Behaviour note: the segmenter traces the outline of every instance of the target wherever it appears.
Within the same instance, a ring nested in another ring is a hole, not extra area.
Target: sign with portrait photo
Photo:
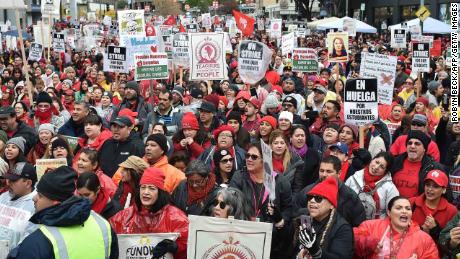
[[[348,32],[335,32],[333,33],[328,33],[327,35],[328,57],[329,62],[347,62],[348,60],[348,47],[349,43],[348,38]]]

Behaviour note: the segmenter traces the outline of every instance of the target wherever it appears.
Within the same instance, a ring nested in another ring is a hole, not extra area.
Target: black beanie
[[[52,99],[47,92],[40,92],[37,97],[36,101],[37,105],[39,103],[49,103],[51,106],[52,102]]]
[[[237,120],[241,126],[242,123],[241,114],[241,113],[237,111],[231,111],[227,117],[227,123],[230,120]]]
[[[359,148],[352,151],[353,156],[352,165],[355,169],[360,170],[362,169],[370,163],[372,159],[372,157],[370,153],[367,149],[361,148]]]
[[[49,199],[59,201],[64,201],[73,196],[76,188],[75,183],[77,176],[76,172],[69,166],[62,166],[43,175],[37,185],[37,192],[41,194]]]
[[[52,142],[51,149],[52,150],[56,149],[58,147],[63,147],[67,150],[69,150],[69,146],[67,142],[66,141],[66,140],[59,138],[56,139]]]
[[[229,155],[233,157],[227,149],[221,149],[219,150],[215,150],[214,154],[213,155],[213,160],[215,168],[219,168],[219,164],[223,157]]]
[[[421,131],[417,130],[413,130],[409,131],[406,141],[406,147],[410,139],[417,139],[422,142],[426,152],[428,150],[428,146],[431,141],[431,140],[427,135],[427,134]]]
[[[136,91],[137,94],[139,94],[139,86],[137,82],[135,81],[131,81],[127,82],[127,83],[125,87],[125,89],[128,88],[130,88]]]
[[[146,143],[149,141],[153,141],[157,143],[164,152],[165,155],[167,153],[169,148],[168,147],[168,142],[166,137],[162,134],[152,134],[147,137]]]

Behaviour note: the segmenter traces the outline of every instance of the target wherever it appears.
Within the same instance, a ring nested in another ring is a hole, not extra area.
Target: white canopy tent
[[[422,33],[445,34],[450,34],[451,32],[451,26],[443,22],[430,17],[428,17],[423,23],[423,31]],[[420,22],[419,18],[418,18],[411,20],[407,21],[407,27],[420,24]],[[402,23],[390,26],[389,25],[389,29],[399,29],[401,28],[401,24]]]
[[[338,30],[342,30],[343,28],[343,21],[349,19],[351,19],[355,21],[356,25],[356,32],[367,33],[376,33],[377,29],[376,28],[356,19],[345,16],[335,21],[330,22],[319,25],[315,28],[318,30],[324,30],[337,28]]]
[[[316,29],[317,26],[323,24],[329,23],[335,21],[340,20],[339,18],[335,17],[331,17],[327,18],[316,20],[312,22],[308,22],[307,25],[308,28],[312,29]]]

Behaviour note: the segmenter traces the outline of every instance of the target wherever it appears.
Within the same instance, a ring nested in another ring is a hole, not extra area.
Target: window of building
[[[415,14],[415,12],[419,9],[419,5],[410,5],[408,6],[402,6],[400,10],[401,10],[401,21],[410,20],[417,18]],[[429,4],[425,4],[425,6],[429,9],[430,9]]]
[[[451,24],[451,13],[450,4],[440,4],[439,7],[439,20],[440,20],[448,24]]]
[[[374,26],[377,28],[381,28],[381,25],[384,20],[387,24],[387,26],[388,26],[392,24],[392,19],[393,7],[377,7],[379,8],[374,8]]]

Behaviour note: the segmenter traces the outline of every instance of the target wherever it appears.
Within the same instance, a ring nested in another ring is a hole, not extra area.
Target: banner
[[[148,233],[144,234],[117,234],[118,241],[119,255],[119,259],[143,259],[152,258],[153,256],[152,252],[154,247],[160,242],[165,239],[169,239],[175,241],[179,237],[179,233]],[[167,253],[162,259],[173,259],[173,255],[171,253]]]
[[[282,19],[272,19],[270,25],[270,36],[273,38],[278,39],[276,38],[281,38],[282,34]]]
[[[43,50],[43,46],[41,44],[37,43],[33,42],[35,43],[31,43],[29,50],[29,55],[28,60],[33,61],[39,61],[42,57]]]
[[[21,240],[26,234],[26,230],[31,230],[28,228],[29,220],[32,215],[32,213],[26,210],[2,204],[0,204],[0,240],[7,240],[9,248],[14,248]]]
[[[6,35],[5,37],[5,41],[7,49],[10,50],[18,50],[18,44],[17,37],[9,35]]]
[[[253,84],[258,82],[265,77],[266,72],[271,61],[272,54],[272,50],[264,44],[260,42],[256,41],[252,41],[244,40],[239,44],[238,55],[238,71],[241,78],[244,83]]]
[[[329,62],[347,62],[348,60],[348,47],[349,43],[348,38],[348,33],[346,32],[335,32],[331,33],[328,33],[327,36],[328,58]]]
[[[46,24],[41,25],[39,24],[37,25],[33,25],[33,31],[34,35],[35,43],[41,44],[41,45],[46,48],[52,46],[51,39],[51,33],[50,26]],[[43,34],[43,38],[42,36]]]
[[[120,43],[123,44],[125,40],[123,39],[130,36],[145,36],[145,29],[144,10],[126,10],[122,11],[117,11],[118,17],[119,31],[120,39]]]
[[[412,58],[412,72],[416,73],[421,72],[429,72],[430,66],[430,58],[429,43],[412,43],[412,49],[413,53]]]
[[[344,20],[343,21],[343,32],[347,32],[349,37],[355,37],[356,35],[356,21],[353,19],[346,19]]]
[[[317,72],[318,70],[317,54],[315,50],[316,49],[308,48],[295,48],[294,50],[293,48],[292,61],[292,71],[303,72]]]
[[[365,78],[369,77],[370,78],[374,77],[377,78],[378,94],[378,102],[382,104],[386,104],[391,105],[393,98],[393,92],[396,75],[396,71],[397,57],[395,56],[383,55],[375,53],[362,52],[361,57],[362,57],[360,69],[360,75]]]
[[[210,13],[204,13],[201,15],[202,21],[202,27],[206,28],[207,29],[211,29],[212,23]]]
[[[281,47],[282,51],[282,55],[288,57],[289,53],[290,55],[295,46],[295,37],[294,32],[291,32],[282,36],[282,43]]]
[[[189,68],[189,55],[190,51],[189,44],[189,38],[187,33],[178,33],[173,36],[173,51],[172,56],[173,60],[173,64],[180,66],[184,68]]]
[[[42,17],[51,16],[52,18],[61,16],[60,15],[60,4],[61,0],[42,0],[41,3],[41,9]]]
[[[195,33],[189,35],[189,45],[192,50],[190,57],[190,80],[222,80],[226,78],[226,67],[224,35],[223,33]]]
[[[168,64],[168,57],[166,52],[160,52],[162,53],[140,54],[135,54],[135,65],[136,63],[135,72],[135,79],[136,81],[152,79],[166,79],[169,77]]]
[[[53,50],[56,52],[65,52],[65,34],[63,33],[53,33]]]
[[[259,259],[269,259],[270,255],[273,224],[260,222],[248,221],[220,218],[189,215],[189,226],[187,258],[201,259],[218,258],[236,258]]]
[[[133,37],[125,38],[124,45],[127,50],[127,57],[128,69],[134,69],[135,64],[134,59],[134,55],[139,53],[143,54],[147,54],[164,51],[164,47],[163,42],[161,36],[150,37],[140,36],[131,36]]]
[[[67,164],[67,159],[63,158],[57,158],[53,159],[37,159],[36,162],[36,169],[38,181],[48,170],[52,170],[57,168],[61,166],[66,166]]]
[[[394,48],[406,48],[406,30],[404,29],[392,29],[391,32],[391,47]]]
[[[378,118],[378,102],[377,98],[378,94],[377,87],[377,78],[361,78],[357,79],[347,79],[344,94],[344,114],[345,122],[353,125],[360,126],[376,121]]]
[[[103,56],[105,57],[104,62],[104,71],[113,72],[125,73],[129,70],[127,69],[126,54],[126,47],[107,46],[107,53]]]

